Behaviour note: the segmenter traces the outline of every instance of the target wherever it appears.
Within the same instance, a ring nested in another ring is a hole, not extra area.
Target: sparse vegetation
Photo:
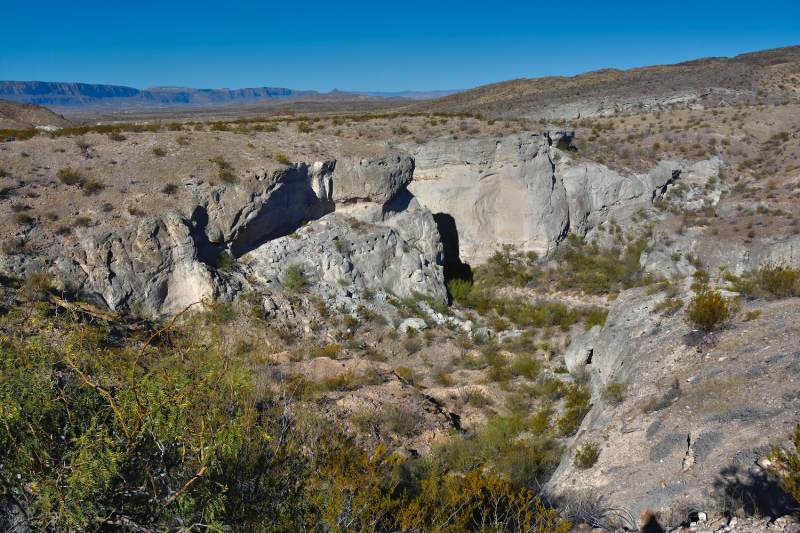
[[[769,460],[776,464],[772,471],[781,479],[781,486],[786,493],[790,495],[800,505],[800,424],[798,424],[791,439],[794,450],[790,449],[784,450],[778,446],[774,447],[768,456]]]
[[[628,393],[629,385],[625,383],[613,382],[603,388],[600,395],[602,399],[611,405],[619,405],[624,401]]]
[[[580,469],[585,470],[594,466],[599,459],[600,451],[600,443],[590,441],[585,443],[577,450],[575,455],[574,466]]]
[[[301,291],[308,283],[309,279],[300,266],[296,265],[291,265],[286,268],[282,282],[283,287],[287,290],[294,293]]]
[[[57,178],[63,183],[67,185],[73,185],[82,180],[82,177],[78,171],[71,168],[71,167],[67,167],[57,171]]]

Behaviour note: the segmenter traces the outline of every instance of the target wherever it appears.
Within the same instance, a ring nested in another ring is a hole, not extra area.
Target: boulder
[[[403,321],[398,327],[398,331],[405,333],[409,328],[416,330],[425,329],[428,327],[426,323],[423,319],[417,318],[408,318]]]
[[[415,291],[443,301],[446,297],[443,273],[435,255],[430,255],[410,245],[395,228],[364,223],[354,228],[347,216],[337,213],[332,213],[322,219],[311,223],[297,231],[297,235],[274,239],[252,250],[246,257],[246,266],[250,274],[276,287],[281,286],[288,266],[295,265],[301,267],[312,283],[322,281],[335,286],[341,280],[358,288],[368,287],[389,290],[402,297],[411,296]]]

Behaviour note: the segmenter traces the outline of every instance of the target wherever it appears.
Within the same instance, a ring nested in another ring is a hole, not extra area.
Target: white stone
[[[425,329],[428,327],[426,323],[423,319],[417,318],[407,318],[399,325],[398,330],[402,332],[406,332],[408,328],[415,329],[413,330]]]

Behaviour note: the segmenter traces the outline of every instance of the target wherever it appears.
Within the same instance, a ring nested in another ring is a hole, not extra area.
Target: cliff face
[[[648,174],[623,176],[599,164],[589,163],[569,165],[567,153],[554,146],[569,147],[572,137],[568,131],[553,130],[543,133],[514,135],[498,140],[484,140],[459,143],[431,143],[418,148],[413,145],[401,146],[415,156],[417,168],[414,181],[408,187],[419,203],[450,224],[457,246],[447,246],[445,261],[458,259],[470,263],[483,263],[501,244],[512,244],[524,251],[551,252],[570,232],[583,236],[609,218],[627,216],[648,205],[665,192],[668,185],[680,177],[683,165],[675,162],[663,162]]]
[[[73,292],[115,310],[137,306],[154,315],[171,314],[196,301],[247,289],[244,277],[233,282],[217,272],[217,262],[223,251],[237,258],[247,254],[250,275],[279,283],[284,270],[292,265],[301,265],[312,278],[334,283],[344,278],[358,287],[386,288],[405,297],[416,291],[443,300],[446,296],[441,268],[441,243],[431,212],[422,209],[393,211],[375,224],[363,224],[346,214],[333,213],[339,205],[358,206],[365,204],[383,208],[397,197],[412,179],[414,163],[406,153],[368,159],[298,163],[275,171],[256,170],[255,180],[217,188],[199,197],[197,203],[188,209],[142,219],[124,228],[98,233],[80,229],[78,246],[65,249],[55,245],[46,249],[45,265]],[[33,265],[12,257],[4,265],[8,271],[21,275]],[[298,228],[302,229],[288,238],[283,236]]]
[[[296,91],[291,89],[266,87],[235,89],[200,89],[176,87],[155,87],[144,90],[129,87],[97,84],[27,81],[0,81],[0,97],[22,103],[29,103],[53,107],[102,107],[106,109],[129,107],[141,108],[180,105],[193,107],[216,106],[230,104],[248,104],[265,98],[280,99],[300,98],[316,95],[317,91]]]

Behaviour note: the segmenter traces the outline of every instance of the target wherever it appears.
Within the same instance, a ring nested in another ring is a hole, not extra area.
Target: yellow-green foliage
[[[564,409],[561,416],[556,423],[559,435],[564,436],[571,436],[577,431],[583,419],[590,410],[590,404],[591,396],[588,390],[577,383],[570,383],[564,387],[565,391],[564,395],[566,399]]]
[[[791,495],[799,505],[800,503],[800,423],[796,427],[793,439],[794,450],[783,451],[780,447],[776,446],[767,457],[776,464],[774,470],[781,479],[781,485],[784,491]]]
[[[522,444],[510,441],[524,426],[523,422],[487,427],[476,466],[493,462],[498,468],[464,468],[460,476],[449,475],[449,468],[437,469],[400,489],[402,458],[380,447],[367,450],[323,417],[323,402],[302,378],[288,375],[283,381],[268,381],[270,358],[258,353],[257,343],[241,343],[229,337],[237,332],[218,318],[217,311],[184,314],[172,325],[158,331],[139,331],[129,338],[117,318],[84,320],[82,312],[60,308],[57,316],[42,283],[33,280],[15,293],[21,304],[4,315],[0,347],[0,459],[3,488],[0,503],[22,522],[19,527],[35,531],[113,531],[123,529],[157,531],[267,531],[278,533],[301,531],[495,532],[542,531],[564,533],[571,527],[524,489],[523,476],[535,471],[554,444],[544,441]]]
[[[337,359],[341,354],[342,348],[341,344],[334,344],[321,347],[319,346],[314,348],[311,352],[311,358],[323,357],[327,357],[331,359]]]
[[[544,408],[532,419],[527,419],[520,415],[498,416],[492,417],[478,433],[470,438],[455,437],[441,446],[439,455],[446,469],[465,472],[493,463],[504,466],[504,470],[515,483],[531,490],[548,477],[558,464],[562,451],[556,441],[541,429],[542,424],[546,427],[551,408]],[[518,439],[520,433],[530,429],[535,437]],[[537,432],[532,430],[535,425]]]
[[[555,256],[560,266],[557,287],[563,290],[579,290],[593,294],[603,294],[629,288],[641,283],[647,279],[641,277],[642,268],[639,263],[639,258],[647,243],[647,238],[642,238],[630,244],[622,254],[586,244],[576,236],[571,235],[566,245],[561,247]]]
[[[740,309],[740,304],[736,299],[723,297],[719,291],[713,290],[699,290],[692,299],[687,307],[685,314],[685,321],[687,325],[708,332],[725,325]]]
[[[299,265],[291,265],[286,268],[284,280],[282,282],[284,288],[291,292],[297,292],[303,289],[308,283],[308,277]]]
[[[581,469],[588,469],[595,465],[600,455],[600,443],[590,441],[583,444],[576,452],[574,463],[574,466]]]
[[[57,178],[63,183],[67,185],[72,185],[83,179],[80,173],[70,167],[66,167],[57,171]]]
[[[617,405],[623,402],[627,394],[629,386],[626,384],[617,382],[613,382],[601,390],[601,398],[608,403],[613,405]]]
[[[752,298],[786,298],[794,296],[800,296],[800,268],[793,268],[768,262],[761,265],[758,270],[746,272],[741,278],[732,277],[735,289],[743,295]]]

